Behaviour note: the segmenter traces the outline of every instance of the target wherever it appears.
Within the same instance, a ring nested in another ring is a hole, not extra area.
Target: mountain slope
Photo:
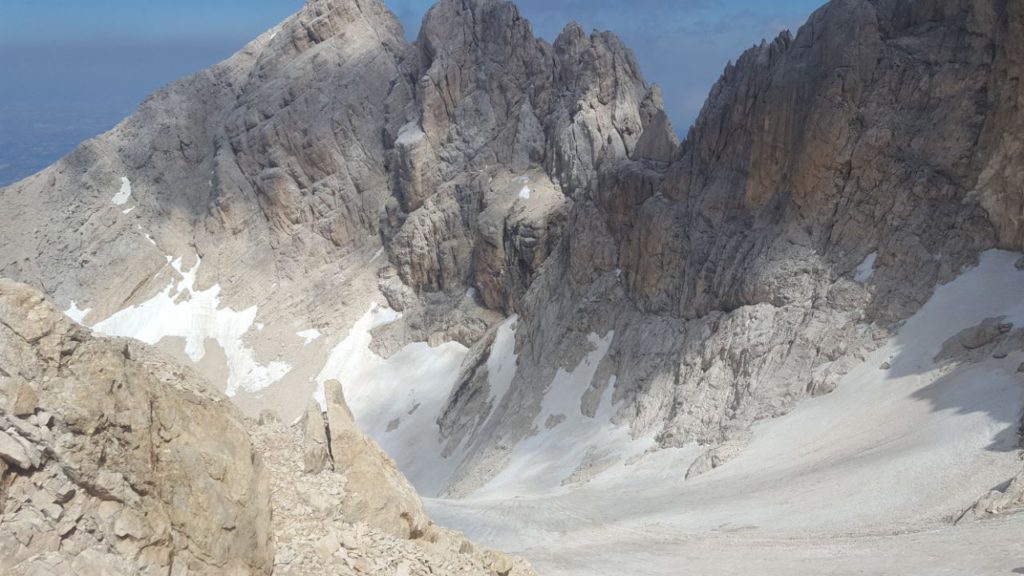
[[[145,345],[129,340],[97,337],[71,321],[32,288],[0,278],[0,561],[5,575],[58,574],[294,574],[437,573],[529,575],[534,572],[523,560],[475,545],[460,534],[435,526],[426,516],[413,488],[376,445],[357,430],[336,382],[328,401],[331,470],[311,470],[300,463],[309,441],[297,427],[282,425],[265,412],[258,423],[244,420],[228,400],[194,372]],[[324,428],[319,405],[310,410]]]
[[[40,286],[82,321],[102,332],[143,339],[191,361],[252,414],[271,405],[290,421],[334,378],[344,383],[355,417],[426,496],[472,497],[580,493],[629,471],[639,477],[661,470],[657,485],[666,492],[755,462],[774,469],[780,481],[798,483],[786,470],[804,465],[791,452],[765,456],[762,422],[799,410],[847,398],[865,410],[891,400],[879,378],[859,378],[939,287],[959,278],[990,249],[1021,251],[1023,8],[1007,0],[832,0],[799,30],[753,47],[726,69],[685,141],[676,142],[656,87],[647,86],[630,51],[612,35],[568,26],[552,45],[536,38],[513,5],[499,0],[442,0],[427,14],[416,42],[406,42],[393,16],[374,0],[311,0],[300,12],[227,62],[159,93],[128,121],[45,172],[0,192],[16,224],[0,232],[0,272]],[[985,374],[989,421],[952,420],[948,430],[971,430],[955,473],[973,469],[976,455],[992,473],[964,486],[974,500],[1020,467],[1011,451],[989,460],[977,454],[997,435],[1004,445],[1009,413],[1024,407],[1008,382]],[[870,434],[826,461],[853,464],[890,440]],[[954,516],[971,502],[946,495],[935,506]],[[960,355],[947,359],[967,370],[983,358]],[[924,426],[933,422],[909,402],[901,405]],[[902,522],[937,522],[909,509]],[[545,517],[531,526],[539,531],[560,530]],[[664,504],[623,500],[624,509]],[[499,536],[505,528],[485,526],[480,536]],[[535,550],[529,536],[510,545]],[[579,499],[554,502],[570,512]],[[476,522],[452,512],[452,522]]]
[[[979,265],[943,287],[888,340],[850,371],[833,394],[803,402],[790,414],[756,426],[748,447],[725,465],[683,482],[683,472],[700,450],[695,445],[649,453],[612,466],[589,484],[569,490],[535,489],[535,464],[542,452],[512,451],[510,469],[522,476],[503,474],[467,499],[427,501],[432,516],[502,548],[526,554],[544,574],[612,574],[630,570],[642,558],[643,574],[678,574],[680,564],[699,574],[743,574],[754,564],[767,574],[1008,574],[1019,565],[1019,537],[1024,518],[1008,506],[975,516],[971,509],[976,499],[1021,470],[1020,429],[1024,394],[1019,367],[1024,360],[1023,271],[1015,265],[1020,255],[992,250],[983,254]],[[572,446],[556,447],[563,458]]]

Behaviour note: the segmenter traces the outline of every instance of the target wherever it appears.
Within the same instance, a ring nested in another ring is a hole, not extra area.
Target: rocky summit
[[[685,139],[678,140],[658,88],[647,83],[632,52],[615,35],[568,24],[552,43],[539,39],[513,3],[498,0],[442,0],[429,11],[414,42],[379,0],[309,0],[299,12],[221,64],[161,89],[120,125],[36,175],[1,190],[0,283],[0,473],[0,564],[22,573],[531,574],[677,573],[720,574],[1008,574],[1020,569],[1024,407],[1024,4],[1015,0],[831,0],[797,30],[755,45],[727,66]]]

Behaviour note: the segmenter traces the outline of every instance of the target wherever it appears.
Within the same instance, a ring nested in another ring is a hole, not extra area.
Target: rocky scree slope
[[[460,534],[433,524],[426,516],[417,493],[375,442],[358,431],[338,381],[328,382],[325,411],[314,401],[299,426],[284,426],[275,418],[265,418],[251,428],[255,444],[266,458],[274,496],[275,574],[386,574],[390,575],[461,574],[487,576],[529,576],[535,574],[527,562],[472,543]]]
[[[721,465],[746,442],[752,422],[786,413],[802,398],[829,392],[849,368],[984,249],[1021,247],[1021,5],[1003,0],[834,0],[816,12],[799,31],[753,47],[725,70],[684,143],[677,143],[656,89],[646,85],[630,52],[610,33],[587,34],[570,24],[552,45],[537,39],[512,4],[495,0],[443,0],[427,14],[417,41],[407,44],[394,17],[374,0],[311,0],[299,13],[225,63],[159,92],[122,125],[46,171],[0,192],[19,225],[0,232],[6,251],[0,272],[36,284],[63,302],[86,301],[92,309],[87,322],[149,297],[168,282],[167,256],[200,255],[199,285],[219,285],[224,302],[242,308],[257,304],[268,330],[245,335],[263,352],[297,317],[323,330],[343,331],[374,299],[404,313],[400,320],[374,331],[374,350],[386,358],[410,342],[455,340],[470,347],[460,378],[437,418],[447,454],[461,453],[449,492],[468,493],[490,480],[517,444],[548,425],[558,435],[559,417],[538,423],[555,378],[594,352],[594,337],[611,339],[578,403],[578,414],[592,418],[609,395],[615,422],[664,446],[705,445],[690,475]],[[487,370],[499,321],[516,312],[515,373],[502,395]],[[312,387],[313,375],[297,370],[242,403],[253,407]],[[109,201],[110,186],[129,173],[137,206],[129,215]],[[584,464],[590,475],[622,459],[595,446]]]
[[[373,441],[359,433],[337,381],[329,387],[326,425],[319,405],[312,406],[304,430],[283,425],[267,411],[258,423],[244,418],[230,402],[193,371],[149,347],[127,339],[100,339],[67,318],[38,292],[25,285],[0,278],[0,563],[10,576],[40,574],[382,574],[411,576],[421,574],[534,575],[526,562],[473,544],[460,534],[435,526],[426,516],[414,489]],[[330,430],[329,450],[320,453],[318,440]]]

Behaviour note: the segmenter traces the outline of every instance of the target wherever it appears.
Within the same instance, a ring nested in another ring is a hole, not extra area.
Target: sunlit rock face
[[[259,455],[254,450],[239,411],[195,373],[136,341],[99,338],[70,320],[33,288],[0,278],[0,502],[4,503],[0,515],[0,560],[8,574],[71,573],[112,574],[271,574],[273,567],[269,478]]]

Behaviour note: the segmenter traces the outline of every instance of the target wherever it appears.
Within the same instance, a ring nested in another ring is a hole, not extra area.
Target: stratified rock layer
[[[72,322],[32,288],[0,278],[0,456],[0,564],[5,574],[271,574],[272,559],[270,495],[267,475],[236,409],[189,369],[177,365],[150,348],[132,341],[99,339]]]

